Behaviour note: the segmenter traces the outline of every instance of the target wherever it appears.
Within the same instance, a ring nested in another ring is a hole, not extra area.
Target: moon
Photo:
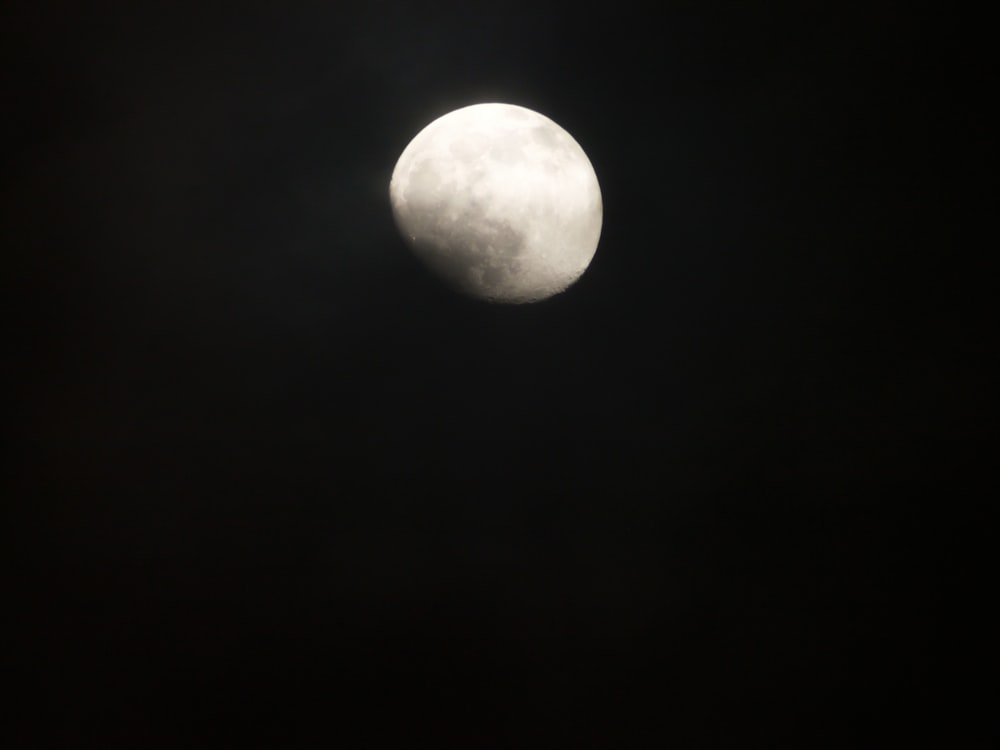
[[[427,267],[456,290],[486,301],[517,304],[539,301],[566,290],[586,271],[597,249],[603,221],[602,197],[596,174],[582,147],[562,127],[538,112],[513,104],[483,103],[457,109],[431,122],[412,139],[400,156],[391,177],[389,191],[392,210],[397,227],[414,252]]]

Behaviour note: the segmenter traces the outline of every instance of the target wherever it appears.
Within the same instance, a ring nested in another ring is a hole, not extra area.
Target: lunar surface
[[[578,143],[559,125],[537,112],[511,104],[489,103],[460,108],[433,121],[414,137],[398,160],[390,182],[390,199],[396,224],[418,258],[453,287],[469,295],[494,302],[519,303],[538,301],[563,291],[583,274],[595,254],[601,231],[603,210],[599,184],[591,163]]]

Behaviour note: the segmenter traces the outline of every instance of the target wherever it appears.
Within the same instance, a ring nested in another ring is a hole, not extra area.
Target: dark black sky
[[[961,189],[985,177],[993,137],[964,95],[980,68],[970,20],[919,4],[661,2],[659,11],[613,2],[540,2],[163,4],[13,3],[0,20],[4,77],[3,254],[14,292],[6,296],[9,457],[2,528],[7,676],[17,696],[0,728],[2,747],[257,748],[582,748],[891,747],[930,737],[943,747],[993,747],[981,722],[989,701],[970,682],[987,658],[975,645],[977,569],[986,562],[985,492],[971,492],[993,388],[982,367],[985,277],[964,251],[991,252],[972,228],[989,195]],[[424,271],[395,234],[386,193],[394,160],[423,125],[458,106],[500,100],[537,109],[565,127],[588,152],[602,185],[605,213],[601,245],[587,274],[565,294],[533,306],[497,307],[456,296]]]

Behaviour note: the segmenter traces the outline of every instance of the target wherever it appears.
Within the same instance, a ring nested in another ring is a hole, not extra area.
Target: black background
[[[993,387],[983,368],[986,277],[967,250],[993,251],[973,229],[990,193],[964,189],[986,178],[993,136],[966,96],[980,70],[974,20],[921,4],[663,2],[656,10],[620,3],[300,3],[20,4],[4,11],[5,144],[2,217],[10,369],[4,515],[5,676],[17,694],[0,729],[2,747],[259,748],[882,747],[929,738],[948,747],[990,747],[987,692],[974,686],[989,662],[974,636],[985,633],[988,490],[973,490]],[[589,271],[567,293],[531,306],[493,306],[454,295],[416,263],[393,228],[386,187],[397,156],[421,127],[451,109],[488,100],[536,108],[566,128],[591,156],[606,204],[601,244]]]

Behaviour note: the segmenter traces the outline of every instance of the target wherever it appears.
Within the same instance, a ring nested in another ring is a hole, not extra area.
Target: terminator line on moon
[[[576,141],[556,123],[541,114],[514,104],[488,103],[460,108],[433,121],[415,136],[397,161],[390,183],[390,199],[395,222],[419,259],[458,291],[493,302],[522,303],[538,301],[564,291],[584,273],[595,254],[601,232],[603,208],[598,180],[589,159]]]

